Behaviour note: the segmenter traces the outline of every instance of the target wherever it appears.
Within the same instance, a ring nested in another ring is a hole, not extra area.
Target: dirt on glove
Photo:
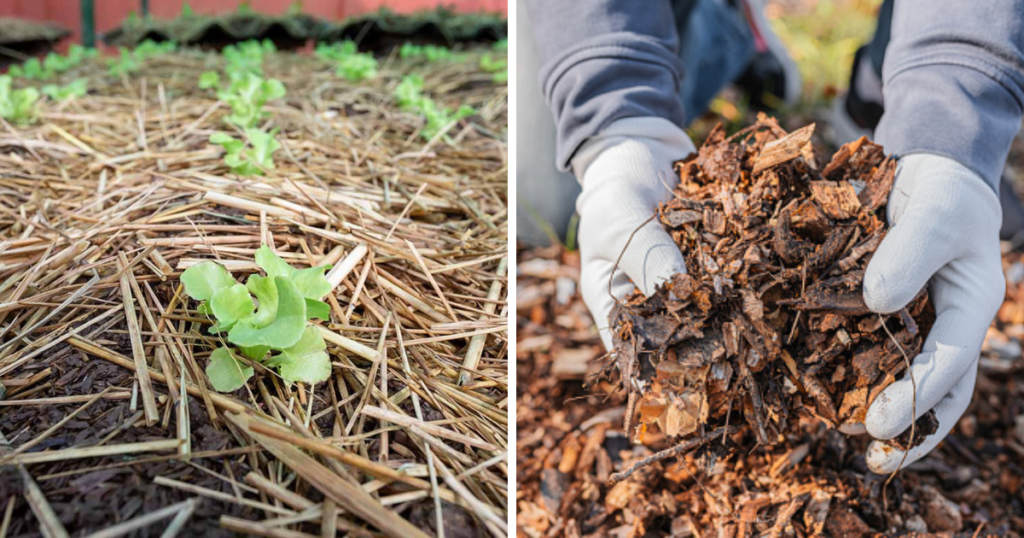
[[[628,395],[625,429],[638,444],[659,433],[675,440],[677,453],[699,447],[709,463],[740,446],[722,439],[748,425],[754,436],[740,436],[759,445],[775,445],[796,427],[801,416],[813,415],[830,427],[848,431],[862,423],[872,400],[904,371],[909,360],[919,353],[935,314],[924,291],[902,310],[889,316],[872,313],[863,300],[862,284],[867,264],[887,232],[885,205],[895,177],[895,161],[885,157],[882,147],[863,138],[844,146],[823,166],[811,146],[813,124],[787,134],[775,120],[761,115],[756,124],[730,137],[717,127],[697,153],[675,164],[681,180],[672,199],[660,207],[657,217],[684,254],[688,273],[675,275],[648,298],[637,290],[617,304],[609,319],[614,341],[614,361]],[[923,416],[912,440],[906,435],[892,444],[903,448],[921,442],[933,420]]]

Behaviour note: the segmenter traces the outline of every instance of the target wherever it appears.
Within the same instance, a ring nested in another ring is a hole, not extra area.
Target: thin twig
[[[666,449],[633,463],[629,468],[624,471],[612,474],[609,479],[609,485],[613,485],[629,478],[633,473],[642,468],[671,457],[680,455],[690,451],[705,443],[722,436],[731,434],[738,430],[734,427],[721,427],[716,429],[704,436],[687,439],[670,448]]]
[[[907,450],[903,452],[903,456],[898,466],[888,477],[883,485],[883,508],[884,512],[888,512],[888,508],[886,491],[890,483],[901,469],[914,445],[917,415],[916,410],[916,381],[913,374],[910,359],[901,345],[885,324],[885,321],[881,314],[877,314],[884,330],[900,351],[903,357],[912,386],[912,419],[910,429],[910,436]]]

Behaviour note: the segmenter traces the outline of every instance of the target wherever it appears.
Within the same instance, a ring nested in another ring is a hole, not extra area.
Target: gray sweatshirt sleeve
[[[900,0],[895,2],[892,33],[883,68],[885,111],[875,136],[888,152],[898,155],[932,153],[952,158],[980,175],[996,190],[1013,139],[1020,127],[1024,108],[1024,2],[1017,0]]]
[[[527,0],[527,10],[537,48],[544,65],[540,74],[543,94],[553,112],[557,130],[557,164],[560,170],[568,170],[571,157],[583,142],[617,119],[648,116],[665,118],[680,126],[684,116],[679,96],[682,66],[676,54],[678,39],[671,5],[668,0],[645,1],[631,0]]]

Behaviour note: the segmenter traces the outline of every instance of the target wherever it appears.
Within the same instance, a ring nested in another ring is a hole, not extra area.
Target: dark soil
[[[226,481],[202,471],[198,467],[240,479],[251,470],[243,455],[197,458],[188,463],[160,455],[144,454],[137,456],[116,456],[27,465],[27,470],[38,484],[66,529],[74,536],[80,536],[197,496],[187,492],[154,484],[152,479],[161,476],[234,495]],[[168,430],[160,427],[144,427],[142,421],[131,427],[125,427],[134,415],[127,400],[99,400],[38,446],[35,450],[50,450],[96,446],[106,438],[105,444],[119,444],[169,438]],[[63,356],[48,365],[54,372],[48,378],[52,385],[46,390],[36,394],[36,398],[95,394],[107,387],[131,388],[134,378],[130,371],[100,359],[91,359],[77,351],[67,349]],[[14,446],[43,432],[82,404],[43,405],[0,407],[0,431],[9,432],[7,439]],[[198,505],[182,532],[181,536],[233,536],[232,532],[220,528],[218,520],[222,514],[257,519],[264,515],[256,510],[206,499]],[[14,467],[5,467],[0,479],[0,500],[5,508],[10,498],[15,504],[9,537],[41,536],[38,522],[24,498],[22,481]],[[228,432],[212,426],[200,399],[189,398],[194,452],[217,451],[233,447],[235,442]],[[160,536],[165,527],[156,524],[136,532],[135,536]],[[120,343],[112,348],[130,354],[129,343]],[[173,437],[173,418],[170,426]]]

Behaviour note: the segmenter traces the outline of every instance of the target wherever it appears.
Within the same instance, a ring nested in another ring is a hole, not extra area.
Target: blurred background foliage
[[[810,121],[820,120],[821,113],[830,106],[833,98],[845,91],[855,51],[871,39],[876,26],[878,9],[882,0],[780,0],[769,2],[765,9],[767,17],[800,69],[803,85],[803,93],[799,104],[793,108],[772,112],[788,128],[800,127]],[[711,113],[690,125],[690,134],[697,140],[702,140],[710,128],[722,121],[731,133],[752,122],[756,112],[750,110],[743,95],[731,88],[722,92],[710,105]]]

